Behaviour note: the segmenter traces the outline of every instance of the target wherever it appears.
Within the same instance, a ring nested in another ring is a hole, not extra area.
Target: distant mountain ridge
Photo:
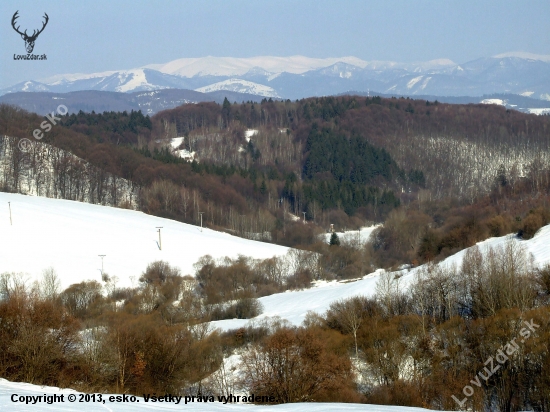
[[[73,74],[57,75],[41,81],[29,80],[0,91],[0,95],[19,92],[44,92],[63,93],[90,90],[126,93],[173,89],[184,89],[205,92],[225,90],[268,97],[291,99],[338,94],[350,91],[367,92],[374,90],[380,93],[412,96],[419,95],[448,96],[479,96],[499,93],[516,94],[550,101],[550,57],[518,52],[473,60],[462,64],[457,64],[446,58],[427,62],[405,63],[377,61],[365,61],[351,56],[336,58],[316,59],[302,56],[280,57],[264,56],[249,58],[211,57],[178,59],[165,64],[151,64],[141,68],[86,74]]]
[[[43,115],[50,113],[55,110],[58,105],[63,104],[68,108],[69,113],[77,113],[81,111],[89,113],[93,111],[98,113],[114,111],[116,112],[141,110],[143,114],[152,115],[160,111],[173,108],[188,103],[213,102],[222,103],[226,97],[232,102],[250,101],[259,102],[264,98],[262,96],[226,91],[214,91],[203,93],[191,90],[177,89],[158,90],[126,93],[91,90],[77,91],[63,93],[41,92],[20,92],[10,93],[0,97],[0,102],[20,107],[28,111]]]

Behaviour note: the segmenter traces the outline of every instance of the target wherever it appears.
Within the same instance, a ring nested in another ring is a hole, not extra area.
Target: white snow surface
[[[26,81],[22,89],[22,91],[30,91],[28,90],[34,87],[33,91],[42,90],[46,91],[45,90],[47,89],[43,86],[42,85],[37,88],[36,87],[32,81]]]
[[[170,144],[172,148],[173,149],[177,149],[183,142],[185,138],[186,137],[177,137],[171,139]]]
[[[492,104],[501,105],[505,105],[506,103],[505,101],[501,99],[497,99],[493,98],[494,99],[484,99],[479,103],[484,104]]]
[[[345,403],[297,403],[274,405],[224,404],[217,401],[205,403],[192,402],[185,404],[183,398],[179,404],[172,402],[154,403],[150,401],[146,403],[143,397],[137,398],[135,403],[118,403],[108,401],[110,394],[101,394],[106,404],[89,402],[85,403],[79,403],[79,392],[69,389],[35,385],[26,383],[12,382],[0,378],[0,410],[19,412],[28,411],[48,411],[63,412],[88,411],[93,412],[97,411],[126,412],[157,411],[201,411],[224,412],[228,411],[271,412],[353,412],[357,411],[372,412],[418,412],[429,411],[428,409],[393,406]],[[60,403],[47,404],[43,402],[25,405],[23,397],[41,395],[64,395],[64,402]],[[76,402],[68,402],[68,395],[76,395]],[[11,398],[15,395],[15,400],[22,396],[23,402],[14,403]],[[249,395],[242,393],[237,393],[234,395]]]
[[[251,94],[267,97],[279,97],[276,91],[271,87],[257,83],[240,79],[233,78],[195,89],[195,91],[205,93],[222,90],[226,90],[235,92]]]
[[[184,58],[161,64],[151,64],[138,68],[114,70],[92,73],[68,73],[51,76],[40,80],[44,84],[53,86],[66,84],[79,80],[85,80],[96,79],[96,84],[117,73],[120,84],[115,90],[121,92],[127,92],[137,89],[151,89],[156,88],[148,83],[143,69],[152,69],[166,74],[189,78],[196,76],[241,76],[247,73],[267,75],[270,82],[282,73],[300,74],[313,70],[329,67],[338,63],[344,63],[360,68],[367,68],[371,70],[380,70],[392,68],[398,68],[413,72],[421,72],[455,66],[455,63],[448,59],[440,59],[424,62],[401,63],[390,61],[366,61],[353,56],[320,58],[314,58],[298,55],[285,57],[273,56],[260,56],[245,58],[223,57],[210,56],[195,58]],[[252,93],[253,89],[249,91],[223,88],[214,90],[231,90]],[[263,95],[267,97],[279,97],[271,92]],[[342,72],[341,77],[348,77],[352,72]]]
[[[152,89],[157,87],[147,82],[146,76],[143,69],[136,69],[132,70],[129,70],[118,75],[121,85],[114,89],[118,92],[128,92],[134,90],[139,87],[147,88]],[[131,79],[127,81],[128,77]]]
[[[174,154],[179,157],[185,159],[192,161],[195,158],[196,152],[191,152],[185,149],[181,149],[177,150],[178,147],[184,142],[185,138],[186,137],[175,137],[177,138],[172,138],[170,141],[170,145]]]
[[[340,299],[346,299],[356,295],[370,296],[374,295],[377,279],[384,270],[380,270],[368,275],[359,280],[338,282],[334,281],[329,282],[319,281],[311,288],[299,291],[289,291],[264,297],[257,299],[263,304],[263,313],[257,317],[250,320],[244,319],[231,319],[211,322],[212,327],[224,330],[237,329],[251,323],[257,323],[270,318],[278,317],[289,322],[294,325],[300,325],[304,320],[308,311],[322,314],[327,311],[331,303]]]
[[[350,230],[343,232],[336,232],[337,235],[341,243],[353,243],[355,242],[361,244],[368,242],[373,231],[382,225],[373,225],[375,226],[363,227],[358,230]],[[326,233],[322,235],[327,243],[330,241],[331,233]]]
[[[101,280],[101,259],[97,255],[104,255],[104,272],[119,279],[116,287],[137,286],[138,279],[149,263],[158,260],[163,260],[181,269],[182,274],[194,274],[193,265],[202,255],[210,254],[214,259],[229,256],[235,258],[240,254],[257,258],[268,258],[286,254],[288,248],[276,245],[249,240],[204,228],[202,232],[199,227],[149,215],[140,212],[66,200],[54,199],[16,194],[0,193],[0,272],[22,272],[28,274],[28,281],[41,279],[43,270],[52,266],[59,276],[63,288],[85,280]],[[162,251],[158,246],[158,233],[156,227],[161,227]],[[8,202],[11,206],[13,225],[10,225]]]
[[[69,73],[56,75],[49,77],[41,79],[39,81],[49,85],[57,85],[78,80],[90,79],[100,77],[107,77],[113,74],[117,73],[116,69],[115,71],[108,71],[92,73]]]
[[[192,77],[196,75],[237,76],[244,74],[253,69],[256,70],[260,68],[268,72],[276,74],[284,72],[300,74],[311,70],[330,66],[338,62],[342,62],[364,68],[367,62],[353,56],[334,58],[327,58],[321,59],[302,56],[295,56],[282,57],[270,56],[261,56],[245,58],[223,57],[218,57],[210,56],[198,58],[185,58],[179,59],[163,64],[151,64],[144,67],[149,68],[168,74],[186,77]]]
[[[245,131],[245,138],[247,142],[250,141],[251,137],[257,134],[258,132],[258,130],[256,129],[249,129]]]
[[[288,321],[294,325],[301,325],[308,311],[324,314],[328,309],[331,303],[340,299],[346,299],[360,295],[369,297],[374,295],[377,281],[384,270],[380,269],[373,273],[369,274],[358,280],[348,281],[317,282],[312,288],[299,291],[289,291],[260,298],[259,299],[265,309],[261,315],[250,320],[233,319],[211,322],[212,326],[223,330],[236,329],[244,326],[249,322],[257,322],[272,317],[279,317]],[[487,252],[489,248],[503,247],[509,241],[521,244],[533,256],[535,265],[541,267],[550,263],[550,224],[541,229],[532,239],[524,241],[518,239],[513,235],[491,238],[477,244],[482,253]],[[417,272],[422,266],[409,270],[405,269],[398,272],[401,276],[401,287],[406,289],[414,279]],[[454,265],[459,269],[467,248],[443,260],[440,265],[449,266]]]
[[[84,74],[85,73],[62,74],[49,77],[41,80],[45,84],[53,86],[60,85],[80,80],[93,79],[97,79],[97,83],[114,74],[117,74],[118,80],[120,85],[115,88],[115,92],[129,92],[139,88],[152,90],[158,88],[158,87],[147,82],[146,75],[142,67],[134,69],[115,71],[109,71]]]
[[[423,76],[419,76],[410,80],[407,84],[407,88],[410,89],[418,82],[423,78]]]
[[[550,108],[530,108],[526,110],[531,114],[541,115],[550,114]]]
[[[492,57],[497,58],[515,57],[525,59],[538,60],[546,62],[550,62],[550,55],[543,55],[526,52],[521,51],[518,51],[514,52],[510,52],[499,54]]]

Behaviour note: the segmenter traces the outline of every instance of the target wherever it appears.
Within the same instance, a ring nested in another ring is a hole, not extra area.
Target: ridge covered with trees
[[[204,212],[204,224],[242,236],[294,246],[315,244],[318,234],[333,224],[339,229],[356,228],[369,223],[385,221],[392,212],[390,223],[378,232],[374,246],[375,264],[384,266],[405,262],[421,262],[443,256],[488,237],[514,230],[528,236],[533,227],[547,223],[550,152],[550,122],[547,116],[528,115],[491,105],[450,105],[437,102],[345,96],[277,102],[265,99],[260,103],[205,103],[185,105],[147,117],[138,112],[108,113],[81,113],[64,116],[41,141],[73,155],[78,159],[61,158],[45,168],[44,154],[52,152],[36,141],[28,154],[16,149],[17,138],[29,136],[42,121],[40,117],[3,104],[0,110],[0,133],[16,138],[2,148],[2,190],[21,191],[22,176],[36,187],[36,193],[46,193],[43,169],[53,174],[50,193],[57,196],[132,208],[198,225],[200,212]],[[184,160],[171,149],[171,140],[181,136],[181,148],[194,155],[194,160]],[[79,159],[97,168],[88,172]],[[297,218],[305,218],[307,225],[299,224]],[[121,185],[113,176],[125,179]]]

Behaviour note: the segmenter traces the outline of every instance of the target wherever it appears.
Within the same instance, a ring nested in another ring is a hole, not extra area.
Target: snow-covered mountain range
[[[40,80],[29,80],[0,91],[0,95],[17,92],[50,92],[61,93],[86,90],[106,91],[127,93],[167,89],[188,89],[200,92],[226,90],[269,97],[290,99],[343,93],[350,91],[363,92],[374,91],[387,94],[453,96],[478,96],[497,93],[512,93],[550,101],[550,55],[538,55],[519,52],[502,54],[459,64],[447,59],[440,59],[427,62],[405,63],[378,61],[366,61],[352,56],[320,59],[298,56],[283,57],[263,56],[247,58],[219,57],[185,58],[172,61],[165,64],[151,64],[140,68],[87,74],[63,74]]]

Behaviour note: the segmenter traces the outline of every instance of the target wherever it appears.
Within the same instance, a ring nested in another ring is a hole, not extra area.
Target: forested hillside
[[[373,221],[388,223],[378,233],[372,252],[378,265],[423,261],[446,255],[492,235],[498,235],[510,230],[522,230],[528,237],[532,227],[547,223],[550,153],[550,117],[528,115],[491,105],[453,105],[406,99],[343,96],[279,102],[264,99],[261,103],[205,103],[185,105],[159,113],[151,118],[140,113],[80,113],[65,116],[41,142],[67,151],[108,173],[129,182],[138,195],[137,207],[149,213],[197,224],[203,211],[204,224],[242,235],[289,245],[310,245],[316,242],[317,234],[333,224],[339,229],[359,227]],[[18,138],[28,137],[43,119],[35,115],[4,105],[0,108],[0,133]],[[21,166],[36,164],[36,151],[44,150],[42,144],[34,144],[31,152],[9,156],[4,152],[3,190],[22,191],[14,176],[25,173]],[[77,167],[67,161],[66,167],[53,170],[58,180],[77,179],[90,182],[90,174],[77,173]],[[181,138],[180,149],[192,155],[193,161],[182,159],[170,144],[177,137]],[[91,186],[113,189],[107,178]],[[297,223],[304,218],[308,224]]]

